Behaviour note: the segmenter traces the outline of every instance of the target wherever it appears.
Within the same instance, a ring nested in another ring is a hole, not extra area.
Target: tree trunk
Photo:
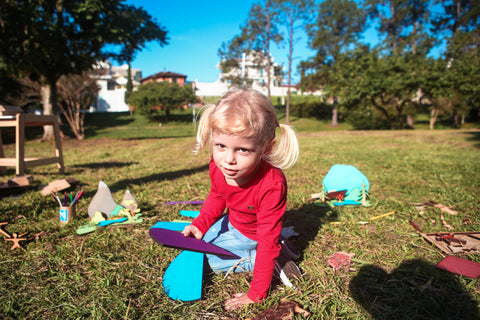
[[[412,115],[411,114],[407,114],[406,120],[407,126],[408,127],[412,129],[414,128],[414,119]]]
[[[292,66],[293,56],[293,35],[294,31],[293,26],[294,22],[292,18],[293,14],[292,12],[293,10],[293,5],[290,11],[289,36],[289,45],[288,66],[288,77],[287,86],[288,84],[287,91],[286,113],[286,124],[288,125],[290,122],[290,103],[291,89],[290,91],[291,83]]]
[[[270,31],[271,27],[271,13],[272,15],[271,9],[271,5],[270,1],[267,1],[266,5],[266,9],[268,10],[266,18],[267,18],[267,23],[266,30],[267,30],[265,47],[266,51],[267,61],[267,88],[268,98],[270,102],[271,100],[271,68],[270,49],[271,35]]]
[[[47,84],[43,84],[41,87],[41,95],[43,106],[43,115],[54,115],[54,109],[57,104],[57,88],[56,83],[57,79],[50,79]],[[42,141],[54,139],[55,135],[54,134],[53,126],[44,126],[44,133],[41,139]],[[62,139],[65,136],[60,128],[59,134]],[[57,116],[59,124],[61,124],[59,115]]]
[[[42,102],[43,106],[43,114],[46,115],[52,115],[53,113],[52,102],[52,93],[51,86],[48,84],[43,84],[40,89]],[[43,127],[44,131],[44,132],[43,136],[41,140],[46,140],[53,139],[54,135],[53,126],[48,125]]]
[[[267,76],[267,91],[268,99],[271,100],[271,63],[269,47],[269,42],[267,45],[266,55],[267,57],[267,64],[266,68]]]
[[[404,120],[402,115],[403,109],[403,104],[395,103],[394,107],[396,111],[397,115],[398,127],[399,129],[403,129],[404,127]]]
[[[374,108],[381,112],[389,123],[392,130],[395,130],[396,128],[396,124],[394,119],[392,119],[385,108],[375,102],[375,99],[371,98],[370,99],[370,100]]]
[[[338,125],[338,114],[337,99],[338,98],[334,97],[333,102],[332,119],[331,126],[333,127],[337,127]]]
[[[432,130],[434,129],[434,126],[436,121],[438,117],[438,109],[434,107],[432,107],[430,116],[429,125],[429,129]]]
[[[453,117],[454,126],[457,128],[459,127],[459,119],[458,114],[455,110],[454,112]]]

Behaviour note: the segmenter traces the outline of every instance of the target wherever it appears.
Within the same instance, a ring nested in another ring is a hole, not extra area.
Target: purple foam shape
[[[171,205],[182,204],[199,205],[204,203],[206,201],[173,201],[164,203],[166,205]]]
[[[191,237],[186,237],[181,233],[176,231],[160,228],[151,228],[149,232],[152,238],[162,245],[165,246],[181,249],[197,252],[199,252],[239,259],[240,257],[230,252],[210,243]]]

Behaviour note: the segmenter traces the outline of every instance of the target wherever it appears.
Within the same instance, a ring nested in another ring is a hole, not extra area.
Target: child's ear
[[[276,143],[276,141],[277,140],[273,139],[269,142],[268,142],[265,148],[265,155],[268,156],[273,153],[273,150]]]

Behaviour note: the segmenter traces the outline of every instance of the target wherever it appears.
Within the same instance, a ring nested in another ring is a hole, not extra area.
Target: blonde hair
[[[226,94],[218,101],[216,105],[208,105],[203,108],[198,128],[194,153],[198,154],[207,144],[211,143],[211,138],[214,131],[238,136],[249,139],[253,139],[257,142],[265,146],[276,138],[276,128],[280,128],[281,132],[279,142],[270,153],[264,155],[264,159],[276,167],[281,169],[285,169],[291,166],[297,161],[299,152],[298,142],[294,130],[290,126],[279,123],[273,106],[269,100],[261,93],[252,89],[240,89],[231,91]]]

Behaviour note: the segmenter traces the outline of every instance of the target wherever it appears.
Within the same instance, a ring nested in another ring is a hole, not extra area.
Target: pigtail
[[[211,133],[210,116],[214,109],[216,105],[210,104],[202,108],[200,119],[198,126],[196,138],[196,143],[193,152],[195,155],[199,154],[202,149],[207,145],[211,138]]]
[[[286,169],[294,165],[298,158],[299,152],[299,147],[297,138],[295,132],[291,126],[280,124],[281,134],[279,141],[271,155],[268,157],[268,161],[274,166],[281,169]]]

